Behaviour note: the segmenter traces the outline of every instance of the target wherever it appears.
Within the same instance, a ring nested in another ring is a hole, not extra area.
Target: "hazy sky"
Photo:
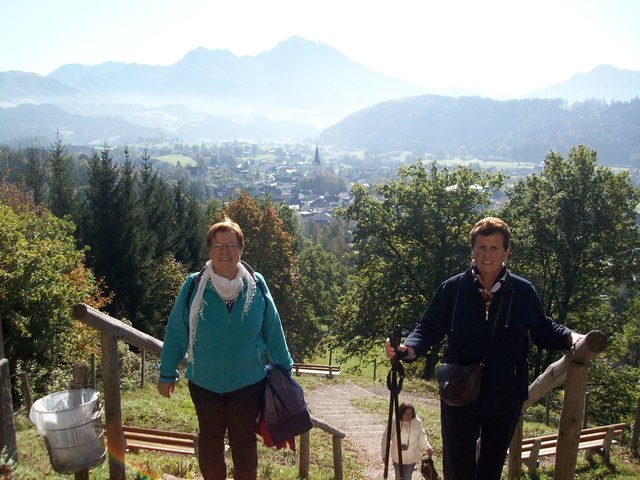
[[[94,65],[107,61],[129,62],[153,65],[171,65],[199,46],[212,50],[226,49],[239,56],[253,55],[273,49],[279,42],[295,36],[327,44],[368,69],[430,88],[465,88],[489,95],[518,95],[569,79],[575,73],[588,72],[598,65],[607,64],[623,69],[640,71],[640,0],[630,0],[335,0],[0,0],[0,71],[17,70],[47,75],[60,66],[72,63]]]

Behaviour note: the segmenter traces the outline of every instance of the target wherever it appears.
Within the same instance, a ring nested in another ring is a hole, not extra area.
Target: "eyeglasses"
[[[238,243],[232,243],[234,242],[230,243],[224,244],[217,243],[213,243],[211,248],[215,251],[221,251],[226,248],[229,252],[238,250],[240,246],[239,245]]]

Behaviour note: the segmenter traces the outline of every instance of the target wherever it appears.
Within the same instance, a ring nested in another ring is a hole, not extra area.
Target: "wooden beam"
[[[299,477],[302,479],[306,479],[309,477],[310,455],[310,430],[300,435],[300,439],[299,446],[300,450],[299,469]]]
[[[102,333],[101,337],[104,391],[105,391],[105,418],[108,443],[109,476],[110,480],[126,480],[125,471],[125,457],[126,443],[123,431],[120,389],[120,377],[117,341],[115,336],[109,333]]]
[[[72,371],[72,376],[71,389],[83,389],[87,387],[88,381],[87,366],[82,364],[74,364]],[[74,480],[89,480],[89,471],[88,467],[74,473]]]
[[[122,340],[126,343],[137,347],[151,353],[159,356],[162,350],[163,342],[120,321],[83,303],[74,305],[73,314],[74,318],[95,329],[103,333],[107,333],[118,339]],[[179,364],[186,367],[186,358]]]
[[[11,392],[11,388],[9,362],[5,357],[0,360],[0,449],[5,453],[7,458],[18,463],[18,451],[16,437],[15,426],[13,416],[13,404]]]
[[[607,337],[600,331],[594,330],[578,341],[576,345],[560,359],[552,364],[537,378],[529,385],[529,397],[523,405],[523,410],[534,404],[552,390],[565,382],[568,368],[572,362],[582,364],[586,364],[600,354],[606,348],[607,342]]]

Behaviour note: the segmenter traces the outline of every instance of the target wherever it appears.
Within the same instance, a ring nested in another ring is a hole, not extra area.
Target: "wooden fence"
[[[110,480],[125,480],[124,460],[126,449],[126,443],[122,420],[117,341],[121,340],[152,354],[160,355],[163,343],[159,340],[91,307],[84,304],[76,304],[73,310],[74,318],[101,332],[102,363],[104,390],[104,401],[106,432],[109,444],[108,452]],[[342,438],[346,437],[343,432],[317,419],[312,417],[313,425],[332,436],[333,443],[334,476],[335,480],[342,480],[343,476],[342,455]],[[308,479],[310,450],[309,441],[309,431],[300,437],[300,453],[299,476]],[[186,366],[186,359],[181,363]]]
[[[523,406],[523,411],[546,395],[549,391],[566,382],[563,406],[560,419],[554,473],[554,480],[572,480],[574,476],[581,430],[585,413],[585,395],[587,383],[587,365],[603,351],[608,343],[606,337],[602,332],[592,331],[577,342],[568,353],[559,360],[549,366],[529,387],[529,397]],[[508,462],[509,480],[515,480],[521,478],[522,416],[514,434],[509,449]]]

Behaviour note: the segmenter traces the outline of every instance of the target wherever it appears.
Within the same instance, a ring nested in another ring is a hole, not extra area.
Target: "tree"
[[[331,253],[324,250],[321,246],[310,241],[306,240],[300,253],[297,257],[297,262],[300,274],[300,282],[304,297],[308,299],[317,318],[324,324],[330,327],[336,317],[336,299],[343,295],[348,273],[347,268]]]
[[[47,184],[47,174],[46,153],[43,148],[37,147],[31,147],[26,150],[27,162],[27,171],[26,180],[27,186],[31,189],[33,196],[33,200],[36,205],[43,205],[45,201]]]
[[[503,175],[475,172],[464,166],[451,171],[446,168],[439,169],[435,163],[427,170],[421,161],[398,170],[398,178],[367,191],[363,185],[353,187],[354,202],[340,214],[348,221],[354,223],[354,271],[347,294],[340,298],[341,310],[334,328],[335,340],[347,353],[353,355],[365,353],[381,343],[395,324],[400,324],[406,331],[413,327],[426,307],[431,296],[441,282],[467,266],[470,256],[469,231],[490,204],[493,193],[502,186]],[[439,348],[434,348],[426,366],[427,373],[433,370]]]
[[[167,254],[154,263],[149,284],[152,304],[154,308],[152,317],[147,317],[147,321],[145,325],[145,332],[157,338],[164,339],[164,331],[170,312],[173,307],[181,286],[184,282],[188,272],[184,265],[176,260],[171,254]]]
[[[144,226],[141,207],[137,194],[137,177],[129,153],[128,147],[124,147],[124,159],[118,173],[118,181],[115,189],[116,199],[111,239],[112,264],[110,271],[109,282],[115,293],[121,309],[130,320],[135,328],[141,329],[146,322],[148,315],[152,315],[152,310],[143,311],[143,304],[148,306],[152,303],[144,301],[149,297],[154,295],[149,282],[152,265],[152,250],[148,244],[148,233]]]
[[[118,196],[117,191],[119,175],[108,146],[104,146],[99,154],[95,151],[88,163],[88,185],[84,192],[83,205],[81,209],[80,228],[80,243],[90,247],[87,257],[93,270],[98,277],[105,279],[109,288],[113,289],[111,283],[115,278],[115,269],[117,258],[115,248],[119,222]],[[109,313],[118,319],[122,312],[117,303],[109,307]]]
[[[510,225],[515,240],[510,262],[511,268],[532,281],[539,292],[547,313],[560,323],[582,332],[597,328],[609,335],[616,330],[615,325],[603,323],[600,305],[607,305],[622,287],[636,290],[635,281],[638,275],[640,248],[635,209],[640,198],[638,189],[632,186],[628,173],[614,173],[610,168],[597,166],[597,152],[582,145],[571,149],[567,159],[552,151],[546,156],[542,172],[527,177],[515,183],[507,193],[508,201],[503,210],[503,215]],[[552,361],[553,353],[540,353],[534,358],[535,374]]]
[[[56,134],[56,141],[52,144],[48,154],[50,176],[49,187],[48,206],[52,213],[57,216],[62,218],[66,215],[73,215],[75,211],[75,189],[74,180],[71,171],[70,160],[58,131]]]
[[[57,218],[44,208],[34,208],[30,201],[13,187],[8,187],[3,182],[0,187],[0,310],[6,355],[13,373],[24,372],[29,374],[31,387],[39,395],[47,393],[50,389],[63,386],[60,379],[65,377],[74,362],[78,362],[86,351],[79,347],[97,343],[97,339],[94,331],[91,342],[87,341],[89,332],[72,319],[72,308],[75,303],[87,302],[99,308],[107,301],[101,297],[99,287],[91,271],[85,268],[83,251],[75,248],[74,226],[70,221]]]
[[[205,224],[204,213],[202,209],[195,198],[185,193],[181,182],[177,182],[173,189],[174,208],[175,216],[175,230],[174,242],[171,249],[177,260],[185,264],[190,271],[194,271],[199,270],[207,257],[205,239],[207,229]]]
[[[140,176],[138,196],[141,204],[143,221],[148,234],[147,241],[153,258],[160,258],[171,251],[176,235],[176,223],[172,192],[170,188],[151,163],[149,154],[145,149],[141,156],[142,161],[139,170]]]

